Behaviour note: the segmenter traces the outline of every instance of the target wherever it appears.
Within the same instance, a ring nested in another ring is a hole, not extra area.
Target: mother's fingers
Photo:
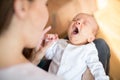
[[[51,26],[50,26],[46,28],[45,28],[43,32],[43,36],[44,35],[51,29]]]
[[[37,46],[36,45],[35,51],[38,51],[39,50],[44,39],[45,34],[51,29],[51,26],[50,26],[46,28],[45,28],[42,33]]]

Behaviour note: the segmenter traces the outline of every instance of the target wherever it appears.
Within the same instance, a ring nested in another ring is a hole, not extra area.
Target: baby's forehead
[[[98,26],[97,25],[95,18],[91,15],[89,14],[80,13],[78,14],[73,18],[76,20],[81,20],[85,22],[88,22],[92,25]]]
[[[78,20],[82,20],[87,22],[96,23],[96,22],[93,16],[88,14],[81,14],[81,13],[77,15],[72,19]]]
[[[92,18],[92,16],[87,14],[85,14],[79,13],[81,14],[77,14],[74,18],[81,19],[87,19]]]

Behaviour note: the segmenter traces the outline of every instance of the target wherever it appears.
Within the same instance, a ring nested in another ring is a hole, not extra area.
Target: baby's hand
[[[58,40],[59,39],[57,34],[46,34],[44,38],[45,38],[44,41],[45,39],[44,43],[45,44],[43,45],[48,47],[52,45],[53,43],[54,42]]]
[[[45,42],[50,43],[55,41],[59,39],[57,34],[46,34],[45,38]]]

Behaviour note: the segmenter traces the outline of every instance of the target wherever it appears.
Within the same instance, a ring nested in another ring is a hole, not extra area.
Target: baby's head
[[[73,19],[69,27],[68,32],[68,36],[70,43],[77,45],[85,44],[93,41],[94,40],[99,28],[93,16],[88,14],[82,13],[80,13],[76,15]]]

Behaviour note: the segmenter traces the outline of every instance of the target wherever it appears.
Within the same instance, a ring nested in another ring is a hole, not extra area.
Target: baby
[[[94,40],[99,28],[93,16],[92,16],[88,14],[82,13],[78,13],[73,19],[69,27],[68,32],[68,40],[64,39],[58,39],[58,36],[55,34],[50,34],[46,35],[46,44],[51,43],[53,43],[52,46],[49,47],[45,53],[45,57],[48,59],[52,59],[52,61],[49,68],[49,72],[65,78],[65,80],[81,80],[83,73],[86,71],[87,67],[89,68],[91,72],[95,79],[96,80],[109,80],[109,78],[105,73],[103,66],[99,60],[98,55],[98,53],[94,43],[93,44],[93,40]],[[55,41],[54,43],[52,42]]]

